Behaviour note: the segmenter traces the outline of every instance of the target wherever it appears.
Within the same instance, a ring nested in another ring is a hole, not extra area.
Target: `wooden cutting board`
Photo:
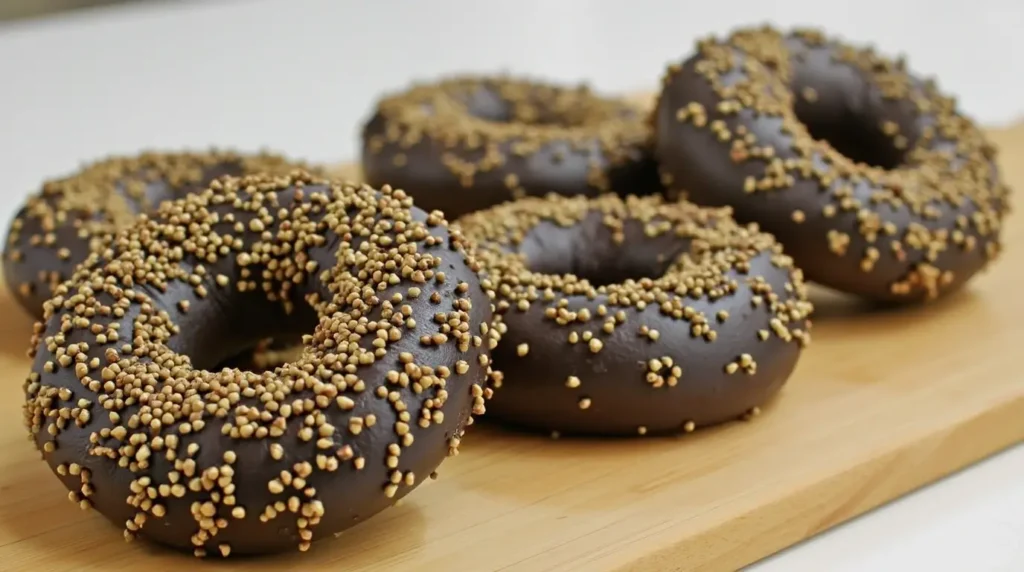
[[[139,542],[125,544],[119,530],[96,514],[79,511],[27,441],[21,422],[21,385],[30,365],[24,356],[31,322],[3,293],[0,300],[0,570],[177,570],[250,570],[311,569],[443,571],[456,572],[570,570],[732,570],[776,552],[1024,439],[1024,380],[1015,364],[1024,323],[1024,298],[1017,298],[1024,275],[1024,224],[1015,216],[1007,228],[1005,258],[963,292],[930,306],[883,313],[824,292],[817,293],[814,340],[780,398],[751,423],[739,422],[677,438],[587,441],[510,434],[479,423],[465,440],[461,455],[444,463],[439,480],[426,482],[405,501],[336,538],[316,543],[311,551],[252,561],[201,562]],[[1024,188],[1024,125],[993,133],[1009,182]]]

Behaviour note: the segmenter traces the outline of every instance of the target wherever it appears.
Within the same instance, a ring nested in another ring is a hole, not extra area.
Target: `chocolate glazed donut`
[[[366,519],[405,496],[456,450],[473,411],[480,414],[489,391],[488,328],[492,309],[458,233],[449,230],[443,216],[416,208],[402,191],[336,184],[297,172],[291,176],[217,179],[208,189],[166,204],[115,236],[102,252],[93,253],[55,293],[33,335],[34,364],[26,385],[25,419],[34,441],[76,502],[95,509],[125,528],[126,537],[140,536],[198,554],[249,554],[308,548],[313,538],[328,537]],[[265,337],[306,330],[302,356],[269,372],[206,369]]]
[[[518,197],[550,193],[590,196],[625,188],[635,195],[662,191],[650,150],[650,133],[638,108],[625,101],[598,96],[585,87],[560,86],[514,78],[457,76],[432,84],[415,85],[403,93],[387,96],[379,102],[374,116],[363,128],[362,166],[366,180],[372,185],[391,184],[408,190],[422,208],[443,210],[451,219]]]
[[[869,50],[845,46],[814,31],[799,30],[787,35],[768,28],[740,30],[724,40],[702,40],[695,55],[667,71],[654,115],[655,150],[670,196],[685,196],[700,204],[733,206],[738,220],[757,223],[776,236],[811,280],[853,294],[887,303],[929,300],[958,288],[999,255],[1002,220],[1008,209],[1008,190],[1000,181],[994,162],[995,152],[977,126],[956,111],[954,100],[940,93],[934,84],[911,76],[902,63],[882,58]]]
[[[552,197],[523,199],[464,217],[458,224],[477,246],[485,288],[496,292],[497,325],[501,337],[493,354],[494,366],[505,375],[488,404],[488,418],[519,426],[563,434],[628,435],[682,432],[751,415],[784,385],[809,337],[810,306],[800,272],[771,236],[733,222],[727,209],[705,209],[686,202],[670,204],[657,197]]]
[[[92,249],[101,248],[108,236],[131,223],[137,214],[150,211],[163,200],[174,199],[202,189],[214,178],[224,175],[241,175],[258,173],[285,174],[296,168],[313,170],[305,165],[274,154],[264,153],[246,155],[229,151],[211,150],[207,152],[189,152],[167,153],[145,152],[135,156],[117,156],[90,163],[73,175],[45,182],[40,192],[30,197],[9,226],[3,262],[5,280],[20,305],[36,318],[41,315],[43,302],[49,298],[53,287],[65,280]]]

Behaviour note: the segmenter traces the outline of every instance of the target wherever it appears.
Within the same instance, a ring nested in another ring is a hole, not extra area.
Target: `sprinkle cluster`
[[[140,531],[166,543],[192,545],[199,556],[212,549],[226,556],[241,542],[244,552],[269,551],[292,539],[304,551],[322,520],[332,534],[392,503],[426,477],[446,455],[455,454],[471,413],[483,413],[488,373],[489,304],[459,232],[449,230],[442,214],[419,211],[403,191],[329,182],[298,171],[290,175],[216,179],[207,189],[164,204],[114,236],[55,291],[33,336],[34,369],[26,383],[25,421],[36,443],[84,509],[94,504],[109,517],[126,514],[125,535],[129,539]],[[199,305],[260,292],[269,308],[310,304],[320,319],[299,356],[268,372],[194,368],[177,333]]]

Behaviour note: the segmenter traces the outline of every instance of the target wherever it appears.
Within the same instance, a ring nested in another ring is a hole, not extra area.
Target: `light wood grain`
[[[116,527],[68,502],[64,491],[27,442],[21,423],[21,382],[29,368],[23,355],[31,322],[6,297],[0,298],[0,371],[4,374],[0,407],[0,568],[7,570],[169,570],[186,566],[193,570],[278,570],[283,568],[364,570],[525,571],[554,570],[732,570],[811,536],[1024,439],[1024,384],[1016,364],[1024,315],[1019,285],[1024,277],[1024,227],[1014,218],[1007,229],[1005,258],[963,292],[930,306],[883,314],[825,292],[819,293],[813,343],[781,396],[750,424],[740,422],[678,438],[610,441],[558,440],[505,433],[481,423],[467,436],[462,454],[442,465],[440,480],[427,482],[406,500],[338,538],[318,542],[308,554],[291,554],[257,561],[204,563],[139,542],[126,545]],[[994,132],[1007,177],[1020,188],[1024,183],[1024,128]]]

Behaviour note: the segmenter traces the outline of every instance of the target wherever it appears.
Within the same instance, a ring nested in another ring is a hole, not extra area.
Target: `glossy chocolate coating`
[[[996,257],[1000,249],[1000,222],[1008,204],[1007,188],[1000,183],[992,148],[975,125],[954,110],[953,102],[940,93],[933,83],[913,77],[901,63],[885,59],[868,50],[843,46],[812,31],[799,30],[785,36],[771,29],[740,30],[725,40],[706,40],[694,55],[667,74],[653,117],[656,137],[655,152],[671,196],[682,196],[701,204],[733,207],[738,220],[756,223],[776,236],[811,280],[842,291],[885,302],[912,302],[954,291]]]
[[[27,383],[26,419],[38,447],[73,495],[117,524],[133,523],[127,531],[176,548],[235,555],[267,553],[307,546],[310,539],[329,538],[395,503],[428,477],[453,449],[481,400],[488,373],[485,345],[468,341],[491,317],[489,301],[458,237],[448,232],[446,222],[415,207],[400,207],[402,198],[301,177],[282,181],[268,178],[226,179],[221,188],[165,205],[151,216],[159,224],[129,227],[102,255],[92,255],[46,306],[45,320],[36,331],[33,373]],[[228,369],[204,371],[269,337],[289,338],[298,332],[311,332],[310,350],[297,361],[261,374]],[[122,272],[139,259],[129,238],[159,235],[146,252],[186,253],[168,268],[166,287],[142,274],[127,291]],[[139,404],[180,398],[197,405],[190,417],[170,406],[178,417],[159,428],[130,426]],[[101,401],[129,397],[118,391],[145,362],[153,365],[135,403],[105,409]],[[381,278],[376,254],[396,255],[401,247],[407,264],[424,261],[418,272]],[[289,260],[310,271],[270,279],[279,289],[236,287],[246,277],[274,277],[273,268],[286,268]],[[232,253],[212,260],[191,249],[228,235],[237,238]],[[99,313],[68,331],[96,302],[113,306],[124,299],[122,316]],[[174,229],[187,220],[198,227],[217,219],[202,235],[159,234],[157,229]],[[438,312],[446,312],[466,328],[437,341],[445,327],[434,320]],[[76,407],[75,420],[88,411],[85,423],[65,422],[53,435],[47,428],[61,412]],[[203,520],[225,519],[214,536],[195,542]],[[387,342],[365,332],[380,320],[396,326]],[[216,198],[224,195],[267,207],[262,214]],[[271,260],[256,261],[257,244],[278,244]],[[236,435],[238,429],[255,425],[272,430],[270,435]],[[117,323],[118,342],[98,340],[93,333],[107,331]],[[144,341],[164,332],[160,324],[176,328],[165,343]],[[163,508],[139,507],[137,492]],[[293,307],[275,292],[289,292]],[[117,464],[126,455],[132,459],[130,467]],[[97,289],[106,280],[118,288]],[[108,410],[118,413],[119,421],[108,419]],[[174,451],[177,461],[169,460],[164,451]],[[170,486],[187,484],[177,495]],[[276,514],[263,520],[277,502]],[[73,351],[75,360],[60,361]]]
[[[696,255],[695,238],[676,231],[652,232],[663,219],[611,215],[596,205],[580,219],[556,223],[546,217],[511,244],[483,242],[480,249],[520,257],[532,273],[495,279],[500,317],[506,328],[493,355],[494,367],[505,375],[488,406],[487,420],[563,434],[628,435],[681,432],[736,419],[754,411],[779,391],[794,369],[806,338],[809,310],[799,273],[768,237],[746,249],[712,246],[719,265],[739,251],[744,253],[723,276],[733,292],[701,293],[698,286],[706,276],[711,289],[711,259]],[[478,222],[484,218],[506,219],[515,202],[502,209],[482,212],[460,222],[469,237],[480,241]],[[643,307],[621,299],[625,294],[653,300]],[[480,255],[485,281],[494,275],[486,255]],[[753,371],[729,365],[742,359]],[[576,290],[571,294],[556,285],[569,283]],[[741,228],[723,229],[722,233],[742,233]],[[616,322],[612,331],[606,329],[609,320]],[[691,292],[681,294],[688,283]]]
[[[627,102],[602,98],[586,90],[496,78],[456,77],[431,86],[417,86],[406,93],[384,100],[363,129],[362,167],[366,180],[373,185],[388,184],[408,191],[424,210],[439,209],[451,219],[516,198],[549,194],[595,196],[599,193],[626,189],[635,194],[651,194],[662,190],[650,151],[648,133],[641,111]],[[517,95],[528,101],[531,122],[520,120],[516,114],[523,101],[513,101],[501,90],[512,85]],[[428,109],[434,101],[436,111],[424,113],[437,123],[425,128],[425,118],[412,116],[409,109]],[[584,117],[575,117],[580,108],[596,110]],[[567,105],[566,101],[578,102],[577,106]]]

